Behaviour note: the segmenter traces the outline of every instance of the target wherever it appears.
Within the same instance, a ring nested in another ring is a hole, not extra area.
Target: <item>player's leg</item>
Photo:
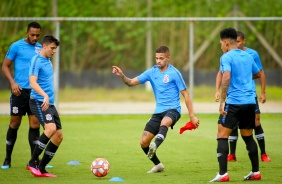
[[[161,123],[161,118],[160,114],[154,114],[147,123],[144,129],[140,143],[142,149],[146,155],[148,154],[149,150],[149,145],[150,143],[157,133],[159,129],[160,121]],[[156,154],[154,154],[152,158],[149,159],[154,163],[154,167],[149,171],[146,173],[151,173],[160,172],[164,170],[164,166],[163,165],[158,158]]]
[[[263,129],[260,122],[260,113],[256,113],[256,127],[254,128],[255,132],[255,136],[257,140],[261,153],[261,160],[264,162],[270,162],[271,160],[266,153],[265,146],[265,138]]]
[[[22,117],[23,116],[19,116],[11,115],[10,119],[10,123],[7,131],[6,138],[6,156],[4,160],[3,165],[0,167],[3,169],[9,169],[11,166],[11,158],[13,150],[17,137],[18,128],[19,128],[21,123]]]
[[[233,129],[228,139],[229,139],[230,150],[230,154],[228,156],[228,161],[236,161],[236,149],[238,137],[238,127],[237,127]]]
[[[245,142],[248,155],[251,162],[252,169],[250,173],[246,176],[244,176],[245,181],[246,180],[259,180],[261,177],[259,170],[258,150],[257,144],[256,143],[253,137],[253,130],[255,126],[255,104],[249,104],[251,105],[246,105],[242,106],[242,113],[239,120],[240,122],[239,127],[242,138]]]

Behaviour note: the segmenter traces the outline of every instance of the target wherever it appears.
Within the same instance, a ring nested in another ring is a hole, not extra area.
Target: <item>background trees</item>
[[[64,71],[100,70],[111,67],[113,65],[118,65],[127,70],[146,69],[145,56],[146,48],[146,22],[62,22],[61,24],[60,69]],[[81,1],[73,0],[39,0],[35,1],[29,0],[2,0],[0,3],[0,17],[51,17],[56,14],[52,11],[57,7],[57,17],[147,17],[148,11],[147,4],[149,0],[85,0]],[[217,17],[234,16],[234,9],[235,7],[246,16],[253,17],[259,17],[282,16],[282,0],[276,0],[188,0],[151,0],[152,7],[151,12],[153,17]],[[152,39],[153,50],[162,45],[166,45],[170,47],[172,54],[172,63],[178,68],[183,69],[189,58],[189,22],[152,22]],[[4,58],[9,45],[16,40],[25,37],[26,26],[28,22],[14,22],[0,21],[0,63]],[[282,49],[281,43],[282,37],[281,31],[282,25],[282,21],[253,21],[251,22],[258,32],[263,35],[277,53]],[[210,45],[200,57],[196,64],[196,69],[214,70],[218,69],[218,61],[222,53],[219,43],[219,37],[217,36],[211,40]],[[280,67],[245,24],[240,20],[237,25],[239,30],[243,31],[246,35],[247,39],[247,45],[257,50],[260,54],[265,69],[278,68]],[[195,30],[194,47],[196,51],[206,39],[209,39],[212,32],[220,22],[195,22],[194,27]],[[42,34],[49,34],[54,32],[54,23],[49,21],[40,21],[43,28]],[[234,21],[224,22],[224,27],[234,27]],[[154,63],[154,57],[152,54],[152,60]]]

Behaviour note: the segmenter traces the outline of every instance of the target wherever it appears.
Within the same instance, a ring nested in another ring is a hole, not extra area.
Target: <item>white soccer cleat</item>
[[[149,150],[147,154],[148,158],[151,159],[154,155],[156,151],[157,147],[155,143],[156,142],[151,142],[149,148]]]
[[[164,171],[164,165],[162,163],[158,163],[160,164],[156,165],[149,171],[146,173],[155,173]]]
[[[260,180],[261,178],[261,176],[260,171],[256,172],[252,172],[252,171],[246,176],[244,176],[244,180]]]
[[[209,182],[228,182],[230,178],[228,174],[228,173],[223,174],[225,175],[220,175],[219,172],[214,179]]]

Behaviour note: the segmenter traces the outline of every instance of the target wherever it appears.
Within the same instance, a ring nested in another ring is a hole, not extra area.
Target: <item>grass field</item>
[[[112,183],[108,181],[113,177],[120,177],[130,184],[148,184],[146,183],[175,184],[206,183],[214,177],[218,171],[218,165],[216,155],[216,141],[217,123],[218,114],[212,115],[199,115],[201,122],[199,129],[192,131],[187,131],[180,135],[178,130],[188,119],[184,115],[175,126],[173,130],[169,130],[168,135],[165,141],[157,151],[159,157],[165,166],[165,171],[161,173],[147,174],[146,172],[151,169],[153,165],[145,155],[141,149],[139,143],[144,126],[150,115],[104,115],[82,116],[62,116],[61,119],[63,124],[64,140],[54,158],[49,164],[55,167],[48,170],[59,176],[56,178],[36,178],[32,176],[25,166],[30,157],[30,153],[27,138],[27,118],[24,118],[22,125],[18,132],[18,138],[14,150],[12,159],[12,168],[5,170],[0,170],[0,183],[23,184],[28,184],[37,182],[43,184],[47,183],[58,184],[88,184],[93,183],[97,184]],[[281,156],[282,152],[281,140],[282,140],[281,114],[262,114],[261,119],[265,133],[267,152],[272,160],[270,163],[264,163],[260,161],[260,170],[262,174],[262,180],[255,183],[264,183],[275,184],[281,183],[282,179],[282,160]],[[237,162],[233,162],[228,164],[230,179],[230,183],[244,183],[243,176],[249,173],[251,168],[244,144],[240,137],[237,147]],[[96,157],[104,157],[110,162],[111,166],[110,174],[103,178],[98,178],[93,175],[90,170],[90,164]],[[9,118],[8,116],[0,116],[0,157],[1,165],[4,158],[5,148],[5,139]],[[79,161],[81,165],[71,166],[66,163],[74,160]]]

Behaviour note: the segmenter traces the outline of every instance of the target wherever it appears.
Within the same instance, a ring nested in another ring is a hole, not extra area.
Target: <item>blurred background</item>
[[[172,56],[171,63],[179,69],[188,84],[189,78],[189,31],[190,25],[188,21],[60,21],[60,80],[59,85],[61,89],[70,88],[97,88],[101,87],[111,89],[125,86],[111,72],[111,65],[119,65],[129,77],[134,77],[155,63],[154,58],[155,49],[164,44],[170,48]],[[124,17],[128,18],[153,17],[160,17],[164,18],[177,17],[282,17],[282,0],[157,0],[49,0],[0,0],[0,17],[81,17]],[[219,30],[228,27],[233,27],[245,33],[247,41],[247,46],[258,51],[266,74],[268,85],[282,87],[282,62],[281,57],[282,21],[276,20],[264,20],[248,21],[193,21],[194,30],[193,37],[195,86],[207,85],[214,86],[215,82],[215,76],[219,67],[219,59],[222,54],[219,42]],[[11,43],[25,37],[26,28],[29,21],[0,21],[0,64],[2,65],[5,55]],[[55,34],[56,26],[54,21],[39,20],[42,30],[41,38],[46,34]],[[6,90],[11,87],[1,71],[0,78],[0,90]]]

